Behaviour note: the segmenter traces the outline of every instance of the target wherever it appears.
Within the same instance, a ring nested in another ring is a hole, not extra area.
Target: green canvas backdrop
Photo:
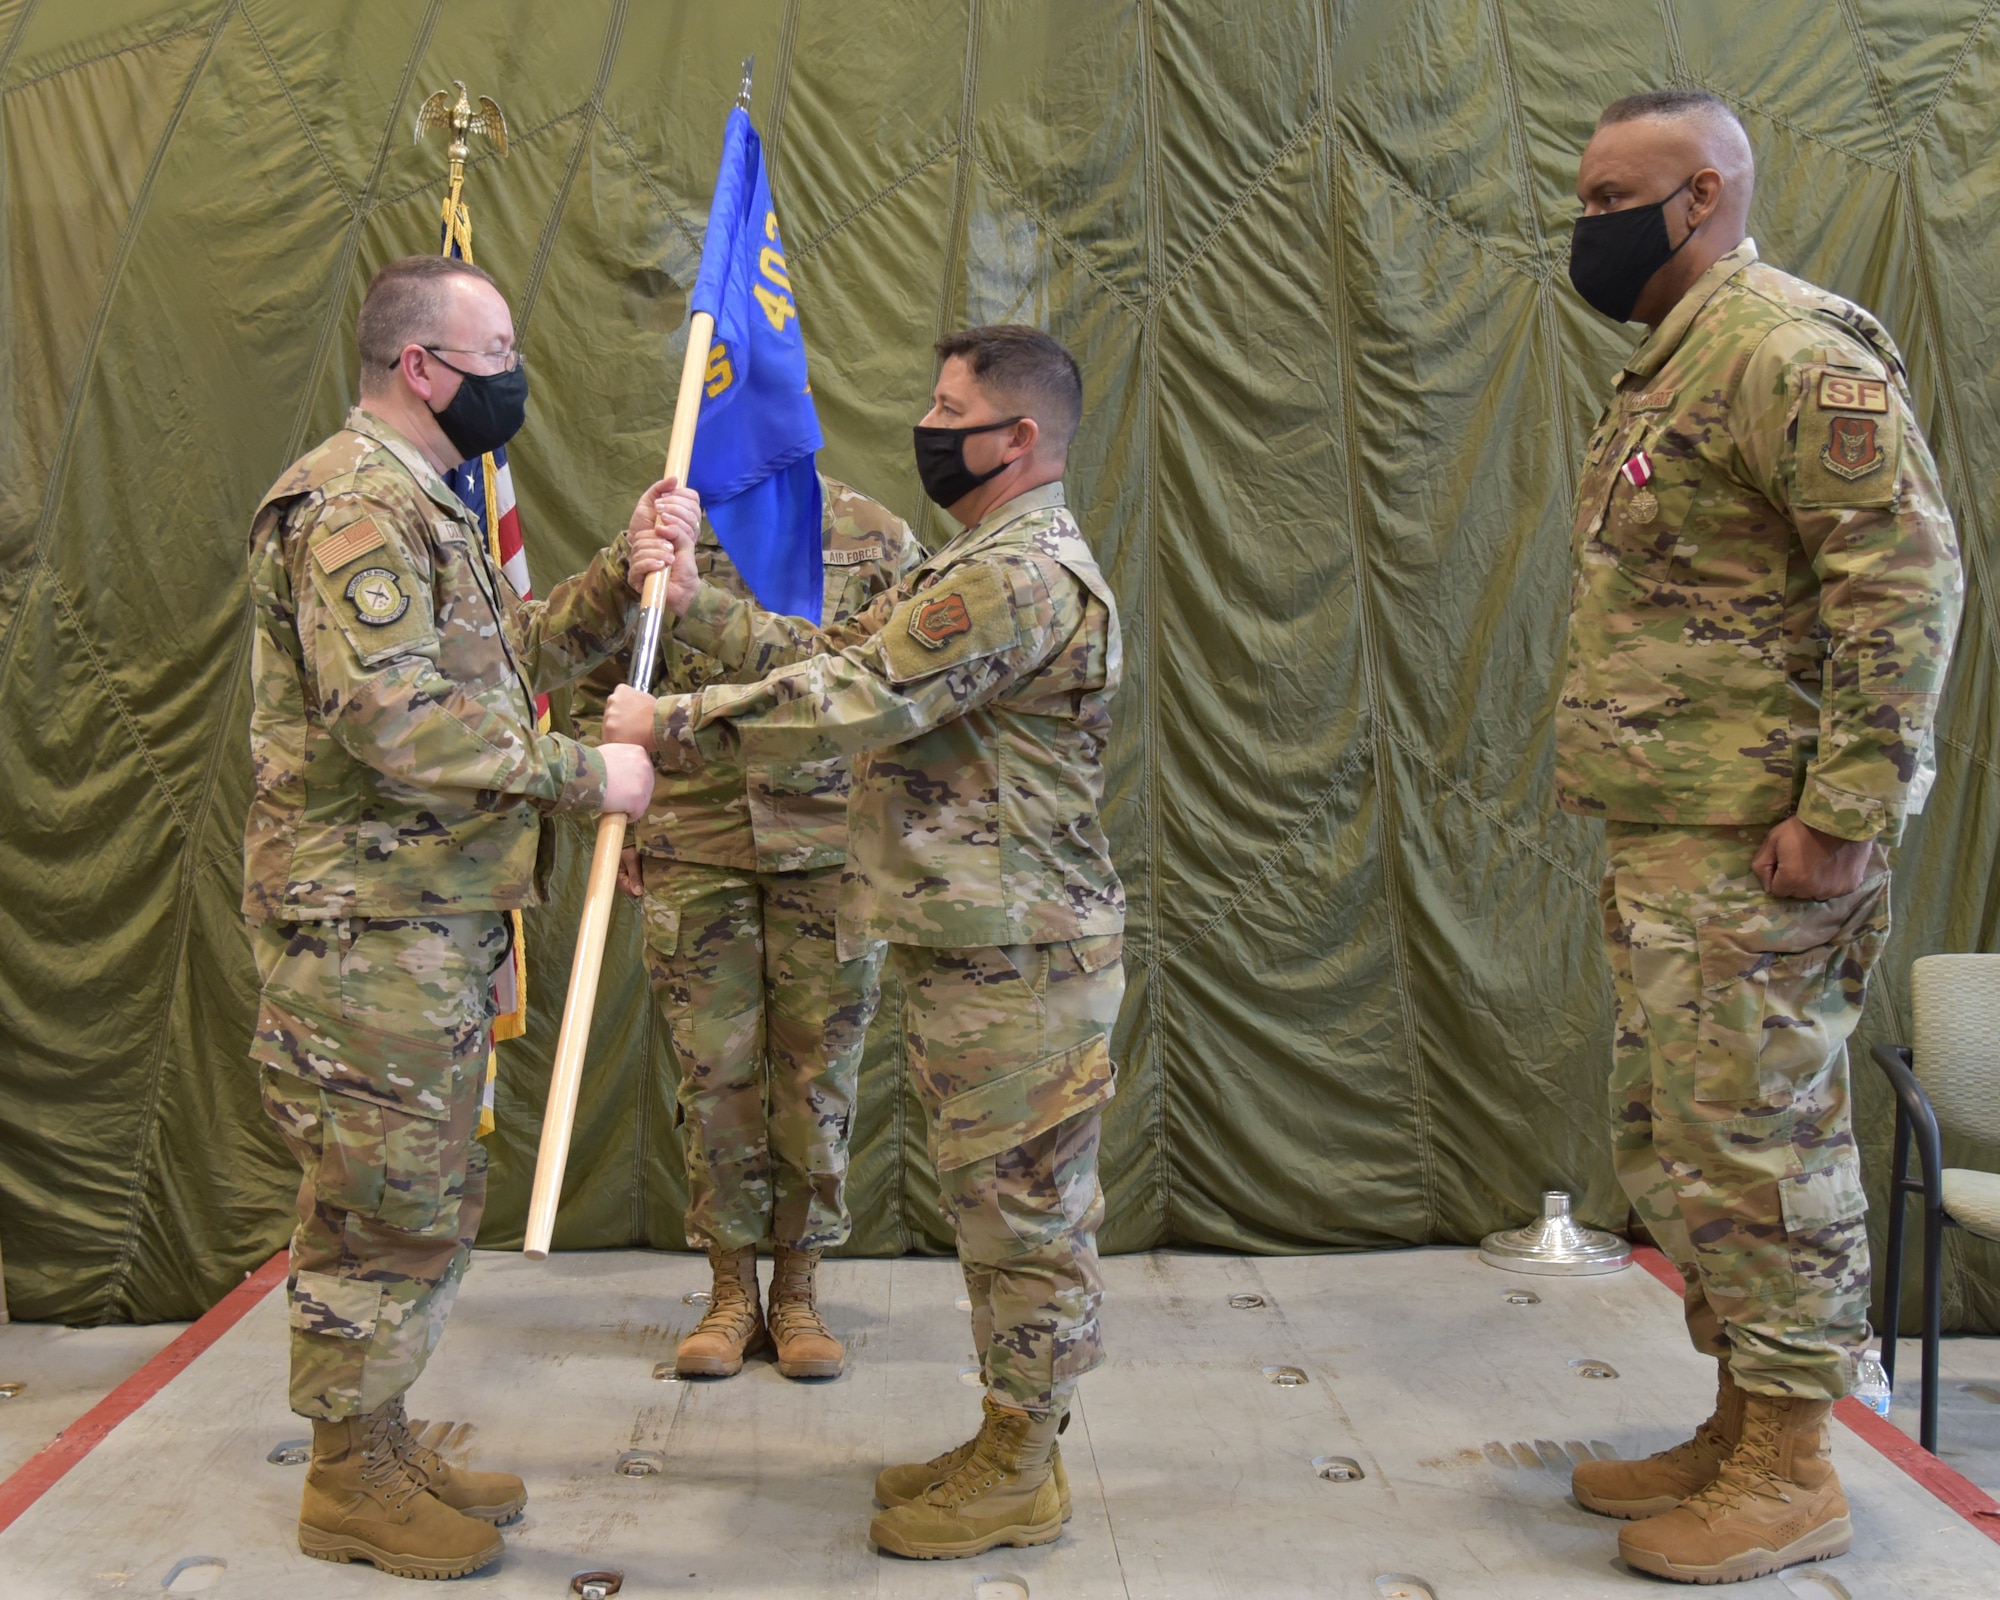
[[[1994,511],[2000,479],[2000,23],[1975,0],[1426,0],[1422,3],[1045,0],[498,4],[488,0],[0,1],[0,1045],[0,1234],[16,1314],[78,1321],[191,1315],[282,1242],[293,1175],[261,1119],[244,1051],[255,995],[237,903],[246,786],[245,523],[263,487],[339,420],[356,386],[350,324],[371,269],[436,239],[442,152],[410,142],[421,96],[457,77],[506,107],[513,157],[476,156],[468,182],[478,256],[513,298],[536,392],[513,460],[534,575],[545,589],[611,533],[657,467],[723,117],[749,53],[833,470],[943,537],[908,461],[940,330],[975,320],[1044,323],[1078,352],[1090,395],[1071,494],[1123,606],[1129,664],[1111,759],[1108,820],[1131,895],[1130,986],[1105,1161],[1112,1250],[1173,1240],[1267,1252],[1469,1240],[1530,1213],[1544,1184],[1572,1187],[1592,1220],[1622,1221],[1601,1125],[1608,991],[1594,932],[1598,834],[1549,807],[1550,710],[1566,594],[1568,508],[1583,435],[1630,337],[1586,312],[1565,283],[1574,160],[1602,103],[1646,85],[1702,84],[1741,110],[1763,168],[1753,228],[1767,257],[1873,306],[1901,339],[1965,540],[1972,588],[1943,724],[1941,783],[1899,866],[1899,925],[1863,1036],[1902,1033],[1909,959],[1931,949],[1992,949],[2000,932]],[[631,916],[615,921],[558,1244],[679,1246],[684,1195],[668,1046],[650,1015]],[[890,994],[868,1053],[852,1183],[857,1251],[943,1246]],[[558,903],[530,920],[535,1024],[504,1057],[488,1244],[517,1241],[587,841],[570,830]],[[1995,1252],[1956,1239],[1949,1281],[1956,1326],[2000,1322]],[[1870,1177],[1879,1197],[1889,1104],[1865,1062],[1856,1067]]]

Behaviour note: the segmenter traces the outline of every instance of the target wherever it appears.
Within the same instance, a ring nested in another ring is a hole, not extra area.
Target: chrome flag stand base
[[[1542,1218],[1523,1227],[1491,1233],[1481,1242],[1480,1259],[1492,1266],[1515,1272],[1543,1275],[1576,1276],[1616,1272],[1631,1264],[1632,1247],[1614,1234],[1578,1225],[1571,1216],[1571,1197],[1562,1191],[1544,1191]]]

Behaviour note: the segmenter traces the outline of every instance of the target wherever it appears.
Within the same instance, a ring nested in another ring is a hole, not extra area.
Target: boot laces
[[[427,1488],[447,1471],[446,1464],[438,1453],[422,1443],[409,1424],[404,1399],[399,1396],[388,1405],[391,1433],[391,1447],[409,1470],[423,1481],[423,1486]]]
[[[399,1510],[427,1487],[427,1480],[412,1467],[398,1447],[398,1414],[386,1407],[366,1418],[363,1432],[360,1476],[364,1482],[380,1493],[386,1505]]]
[[[1741,1444],[1724,1461],[1715,1480],[1684,1503],[1707,1520],[1739,1509],[1757,1497],[1792,1504],[1789,1486],[1778,1470],[1782,1427],[1777,1416],[1755,1413],[1746,1417]]]
[[[988,1412],[977,1436],[964,1447],[965,1457],[948,1473],[926,1491],[926,1498],[936,1505],[958,1506],[994,1487],[1020,1478],[1019,1454],[1028,1421],[1005,1412]]]
[[[815,1276],[809,1258],[800,1255],[781,1259],[772,1287],[769,1321],[774,1333],[781,1331],[788,1336],[804,1333],[832,1338],[831,1331],[817,1309]]]
[[[718,1333],[734,1341],[746,1337],[755,1324],[757,1309],[755,1301],[732,1269],[718,1265],[715,1272],[709,1307],[696,1326],[695,1333]]]
[[[988,1454],[983,1439],[974,1441],[973,1446],[962,1462],[926,1490],[925,1498],[936,1506],[956,1507],[976,1498],[986,1491],[1017,1476]]]

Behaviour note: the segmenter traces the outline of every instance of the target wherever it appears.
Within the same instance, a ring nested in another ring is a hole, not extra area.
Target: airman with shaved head
[[[1929,784],[1931,725],[1953,642],[1963,583],[1954,531],[1894,341],[1868,311],[1762,262],[1747,233],[1755,163],[1742,123],[1712,94],[1668,89],[1622,99],[1604,112],[1580,162],[1570,276],[1581,297],[1606,316],[1647,326],[1591,436],[1577,507],[1567,667],[1558,716],[1558,796],[1563,807],[1604,820],[1609,854],[1599,902],[1617,1002],[1611,1092],[1615,1161],[1637,1214],[1686,1278],[1685,1318],[1697,1349],[1719,1361],[1718,1406],[1688,1442],[1643,1461],[1584,1463],[1572,1483],[1584,1508],[1631,1520],[1619,1544],[1630,1566],[1685,1582],[1735,1581],[1847,1549],[1849,1511],[1830,1460],[1829,1414],[1868,1335],[1869,1267],[1845,1048],[1889,925],[1889,852]]]

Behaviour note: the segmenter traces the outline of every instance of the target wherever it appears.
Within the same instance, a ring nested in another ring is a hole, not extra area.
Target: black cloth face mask
[[[1692,237],[1697,228],[1691,228],[1679,245],[1670,245],[1664,214],[1664,206],[1689,186],[1691,177],[1660,201],[1575,220],[1568,275],[1583,301],[1613,321],[1630,322],[1633,308],[1647,283]]]
[[[934,502],[947,509],[1012,464],[1005,462],[985,473],[974,473],[965,462],[963,447],[966,436],[1008,428],[1024,419],[1018,416],[987,424],[960,428],[917,426],[913,429],[916,463],[923,489]]]
[[[522,427],[529,390],[525,364],[516,365],[512,370],[494,374],[475,374],[454,366],[433,350],[427,352],[449,370],[460,374],[462,382],[449,404],[433,413],[442,431],[464,460],[473,460],[507,443]]]

